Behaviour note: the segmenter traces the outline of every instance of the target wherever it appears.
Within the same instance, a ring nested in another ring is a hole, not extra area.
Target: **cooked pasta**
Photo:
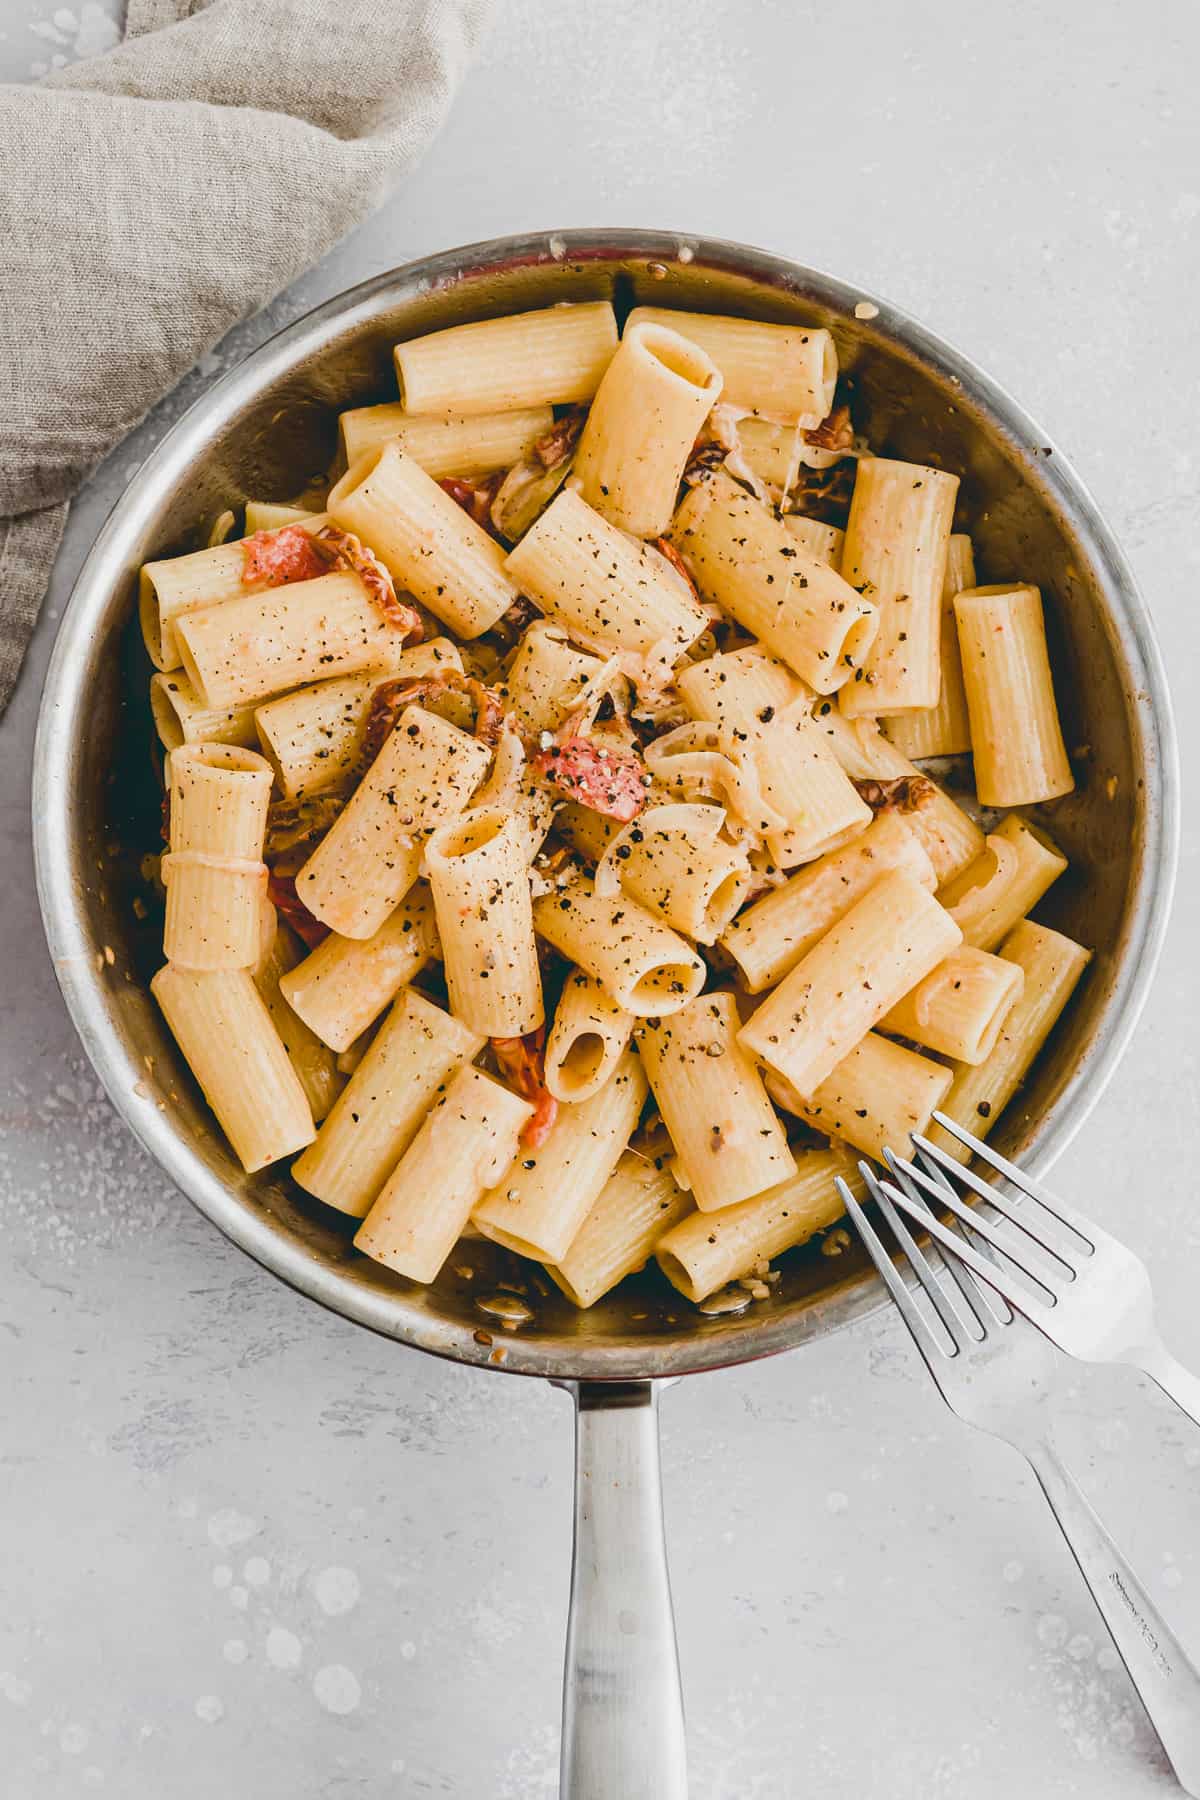
[[[777,1184],[791,1173],[794,1164],[782,1126],[771,1105],[757,1067],[738,1042],[739,1017],[732,994],[711,991],[668,1018],[646,1020],[637,1028],[636,1039],[657,1104],[675,1147],[678,1179],[691,1191],[699,1208],[708,1211],[736,1203]]]
[[[1040,592],[1035,586],[974,587],[958,594],[954,603],[973,750],[976,787],[981,804],[992,806],[1026,805],[1055,798],[1072,791],[1074,781],[1064,744],[1053,687]]]
[[[694,487],[676,514],[671,536],[705,598],[721,607],[821,694],[831,694],[860,673],[878,627],[878,609],[830,566],[802,549],[785,524],[725,473],[718,473]]]
[[[944,577],[959,477],[923,465],[865,457],[859,461],[841,561],[844,580],[878,607],[878,627],[866,656],[839,697],[842,710],[854,718],[935,706],[940,692],[940,636]]]
[[[662,536],[670,524],[684,467],[703,423],[721,391],[721,375],[705,352],[667,327],[645,322],[628,327],[604,374],[591,405],[575,458],[574,473],[584,499],[611,523],[641,538]]]
[[[356,1221],[355,1251],[411,1282],[437,1281],[460,1236],[531,1259],[538,1304],[592,1308],[636,1270],[715,1312],[769,1299],[778,1277],[768,1264],[837,1221],[836,1174],[860,1184],[856,1158],[905,1149],[937,1110],[986,1131],[1026,1077],[1090,953],[1028,917],[1068,860],[1023,810],[1071,789],[1040,589],[977,572],[954,472],[871,454],[826,329],[639,306],[624,323],[605,299],[452,326],[394,346],[399,395],[341,411],[339,467],[312,476],[298,505],[246,500],[242,539],[232,505],[193,539],[210,547],[153,559],[139,579],[151,715],[164,752],[163,966],[151,989],[236,1158],[251,1172],[291,1158],[293,1191]],[[963,763],[932,780],[921,760],[973,752],[974,794]]]

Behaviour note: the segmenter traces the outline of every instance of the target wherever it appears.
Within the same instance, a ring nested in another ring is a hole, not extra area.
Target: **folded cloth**
[[[0,712],[11,694],[48,580],[71,498],[97,463],[232,325],[260,308],[376,207],[390,185],[413,165],[441,124],[480,34],[488,0],[129,0],[124,42],[106,55],[63,69],[36,86],[0,86]]]

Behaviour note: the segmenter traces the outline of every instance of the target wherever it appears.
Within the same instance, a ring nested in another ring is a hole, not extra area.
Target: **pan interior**
[[[578,298],[612,297],[620,313],[641,302],[828,325],[854,384],[856,417],[877,452],[936,463],[961,475],[960,523],[974,535],[981,582],[1019,576],[1044,590],[1066,738],[1081,778],[1077,792],[1045,815],[1072,862],[1036,915],[1097,950],[1084,986],[994,1137],[1001,1152],[1044,1160],[1063,1143],[1114,1060],[1144,988],[1162,905],[1166,710],[1136,596],[1087,499],[1021,416],[978,375],[902,319],[855,317],[855,295],[832,280],[735,246],[700,243],[683,259],[675,238],[617,231],[504,242],[438,258],[367,284],[290,329],[211,390],[152,455],[117,508],[81,577],[59,641],[43,704],[35,798],[39,879],[51,948],[85,1045],[116,1102],[173,1178],[232,1238],[298,1288],[364,1324],[445,1355],[525,1372],[597,1378],[680,1372],[777,1351],[874,1309],[883,1291],[856,1248],[815,1244],[786,1256],[775,1297],[739,1316],[702,1317],[652,1270],[583,1313],[515,1259],[483,1241],[465,1243],[430,1290],[404,1282],[351,1250],[352,1225],[275,1172],[245,1177],[226,1148],[146,989],[161,959],[159,917],[137,917],[147,894],[139,863],[160,841],[147,661],[136,621],[136,568],[148,557],[196,547],[215,514],[246,499],[287,500],[332,461],[339,409],[395,398],[391,344],[439,326]],[[534,1316],[515,1333],[504,1329],[493,1302],[516,1287]]]

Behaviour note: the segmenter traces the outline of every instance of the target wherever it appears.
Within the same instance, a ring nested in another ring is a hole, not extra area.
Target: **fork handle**
[[[1053,1447],[1046,1442],[1026,1449],[1026,1455],[1174,1769],[1178,1782],[1187,1794],[1200,1798],[1200,1676]]]
[[[1180,1408],[1196,1425],[1200,1426],[1200,1380],[1171,1354],[1159,1339],[1142,1347],[1131,1358]]]

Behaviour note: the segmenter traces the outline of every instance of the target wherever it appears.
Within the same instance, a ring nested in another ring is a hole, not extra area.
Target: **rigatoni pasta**
[[[857,1192],[862,1187],[855,1156],[838,1144],[825,1149],[801,1149],[796,1156],[794,1171],[780,1184],[755,1197],[717,1211],[691,1213],[659,1239],[655,1255],[664,1276],[688,1299],[698,1304],[729,1283],[745,1277],[837,1221],[844,1211],[833,1183],[840,1176]]]
[[[271,783],[270,767],[255,752],[226,744],[205,743],[180,746],[171,756],[168,854],[162,858],[161,871],[167,894],[163,947],[169,960],[183,967],[199,970],[248,968],[256,962],[260,945],[261,902],[268,879],[263,850]]]
[[[590,879],[580,876],[534,902],[534,920],[539,935],[563,955],[596,977],[622,1008],[638,1017],[661,1016],[678,1010],[701,991],[706,978],[707,967],[687,941],[635,901],[623,895],[608,899],[597,894]]]
[[[473,1209],[473,1222],[485,1236],[518,1253],[549,1264],[561,1261],[617,1164],[637,1124],[646,1096],[646,1079],[637,1055],[627,1050],[606,1083],[583,1102],[558,1108],[557,1119],[540,1146],[530,1146],[513,1164],[499,1185],[493,1185]]]
[[[738,965],[750,993],[758,993],[778,982],[885,872],[899,870],[932,892],[937,884],[934,868],[921,842],[903,815],[885,810],[854,840],[800,870],[782,886],[769,892],[745,909],[722,933],[720,943]]]
[[[173,751],[185,743],[226,743],[251,748],[257,745],[255,710],[253,702],[230,707],[208,707],[201,700],[182,669],[156,673],[150,683],[150,704],[155,727],[164,750]]]
[[[1015,964],[963,943],[902,998],[881,1020],[881,1028],[959,1061],[974,1064],[983,1062],[996,1044],[1006,1017],[1022,992],[1023,974]]]
[[[1032,909],[1067,866],[1067,860],[1048,836],[1016,812],[1007,816],[987,838],[978,858],[940,890],[940,899],[960,927],[965,943],[983,950],[993,950],[1021,918]]]
[[[281,976],[280,985],[285,1001],[321,1042],[338,1052],[347,1052],[407,984],[438,954],[439,944],[432,897],[424,884],[417,884],[371,937],[359,940],[331,933],[306,956]]]
[[[417,1282],[434,1281],[485,1189],[498,1178],[516,1155],[519,1133],[533,1109],[505,1086],[472,1066],[460,1069],[435,1101],[412,1142],[375,1201],[355,1237],[355,1245],[371,1257]]]
[[[282,984],[303,959],[303,948],[289,928],[278,919],[273,905],[263,902],[262,944],[257,962],[250,973],[304,1091],[314,1121],[318,1124],[328,1115],[344,1083],[333,1052],[292,1008],[282,990]]]
[[[979,809],[1052,799],[1070,787],[1037,588],[979,585],[967,531],[952,532],[957,475],[867,453],[851,384],[837,394],[833,339],[820,328],[636,308],[619,340],[613,306],[600,300],[449,328],[396,347],[400,398],[341,413],[345,473],[313,474],[298,505],[246,501],[242,540],[232,507],[196,534],[207,550],[158,558],[141,573],[141,610],[167,790],[163,967],[152,990],[240,1160],[251,1171],[293,1155],[297,1190],[359,1222],[357,1250],[411,1281],[436,1281],[460,1235],[477,1240],[454,1274],[469,1293],[483,1237],[544,1266],[527,1279],[539,1305],[591,1307],[650,1258],[687,1299],[723,1313],[769,1298],[780,1275],[768,1263],[840,1215],[832,1178],[928,1129],[934,1108],[986,1130],[1025,1076],[1089,954],[1026,916],[1066,867],[1064,855],[1023,811],[980,822]],[[932,781],[919,759],[975,753],[975,795],[963,767]]]
[[[444,637],[395,652],[387,669],[312,684],[259,704],[253,709],[252,726],[263,754],[271,761],[282,798],[291,801],[345,788],[359,774],[370,719],[381,685],[386,681],[417,680],[449,671],[462,673],[462,658],[457,646]]]
[[[655,1099],[676,1151],[677,1176],[693,1195],[698,1207],[705,1212],[735,1204],[777,1184],[791,1174],[794,1163],[782,1125],[772,1107],[755,1063],[738,1042],[739,1017],[732,994],[710,991],[667,1018],[646,1020],[637,1027],[636,1039]]]
[[[837,353],[829,331],[805,326],[772,324],[728,316],[693,313],[649,306],[635,307],[626,324],[626,332],[648,323],[676,331],[696,344],[712,359],[723,376],[723,398],[730,404],[772,420],[812,427],[824,420],[832,407],[837,377]]]
[[[785,1078],[802,1098],[807,1098],[887,1011],[961,941],[962,934],[948,912],[911,876],[894,870],[882,876],[817,943],[770,994],[738,1035],[743,1047]]]
[[[576,1307],[588,1309],[628,1275],[644,1267],[665,1234],[695,1209],[692,1199],[674,1180],[670,1156],[660,1144],[625,1152],[557,1265],[549,1265],[546,1271]]]
[[[766,1089],[778,1106],[802,1119],[807,1125],[880,1161],[886,1148],[903,1155],[911,1151],[911,1134],[926,1131],[933,1111],[942,1103],[953,1079],[950,1069],[873,1031],[867,1033],[804,1100],[782,1076],[767,1074]]]
[[[588,1098],[606,1083],[627,1047],[635,1023],[634,1016],[624,1010],[595,977],[574,967],[565,978],[545,1048],[545,1083],[550,1094],[559,1101],[578,1103]]]
[[[1022,970],[1022,993],[1006,1017],[997,1043],[982,1063],[955,1065],[951,1086],[939,1110],[980,1138],[986,1137],[1017,1090],[1070,999],[1091,958],[1091,952],[1063,934],[1029,920],[1021,920],[1001,945],[998,956]],[[970,1152],[949,1133],[935,1124],[930,1139],[960,1160],[968,1160]]]
[[[410,413],[493,413],[535,405],[588,401],[594,394],[617,345],[617,326],[611,303],[599,301],[564,305],[446,328],[395,346],[395,360],[402,405]]]
[[[955,611],[956,595],[975,586],[975,569],[972,543],[969,534],[952,533],[949,539],[942,592],[939,637],[940,686],[937,702],[931,708],[896,714],[885,721],[887,736],[904,755],[915,760],[968,753],[972,743]]]
[[[1053,688],[1040,591],[1034,586],[974,587],[958,594],[954,603],[973,750],[976,787],[981,804],[992,806],[1027,805],[1059,797],[1075,787],[1065,748]]]
[[[338,417],[343,455],[348,468],[392,440],[433,478],[454,477],[468,482],[518,463],[553,427],[554,415],[550,405],[531,406],[508,412],[462,415],[412,413],[400,402],[349,409]]]
[[[303,1085],[274,1026],[267,1007],[247,969],[189,970],[168,962],[153,978],[150,988],[186,1060],[243,1167],[251,1173],[303,1148],[314,1139],[315,1128]]]
[[[297,874],[297,893],[312,915],[343,936],[367,940],[377,931],[419,877],[425,839],[437,825],[464,809],[485,773],[489,759],[485,747],[461,729],[414,704],[405,710],[347,805]]]
[[[676,515],[670,537],[686,561],[703,596],[721,607],[786,663],[819,694],[832,694],[860,671],[875,636],[879,616],[874,601],[861,595],[828,564],[804,552],[786,525],[730,478],[719,472],[693,488]]]
[[[644,322],[628,327],[601,380],[579,442],[573,472],[585,501],[614,525],[643,539],[663,535],[671,521],[684,468],[704,420],[721,393],[721,375],[709,356],[678,333],[660,325]]]
[[[495,625],[519,595],[505,568],[504,550],[398,443],[390,442],[360,458],[331,490],[328,502],[329,517],[370,544],[393,577],[458,637],[471,640]]]
[[[307,1153],[294,1165],[292,1173],[301,1186],[328,1205],[357,1218],[364,1216],[419,1128],[441,1086],[461,1064],[474,1058],[484,1039],[410,987],[402,990]]]
[[[183,666],[196,694],[208,707],[231,707],[262,699],[325,677],[387,667],[403,645],[403,633],[381,607],[360,575],[352,572],[335,572],[185,613],[175,621],[175,635]]]
[[[158,670],[176,669],[182,660],[176,633],[177,620],[190,613],[246,596],[246,550],[244,542],[235,540],[177,556],[156,560],[143,565],[139,579],[139,619],[147,653]],[[326,521],[324,515],[300,515],[305,533],[315,533]]]
[[[666,657],[672,662],[703,632],[708,621],[686,582],[655,549],[636,544],[589,506],[580,495],[567,489],[557,497],[509,555],[506,565],[508,577],[552,619],[583,644],[616,647],[638,655]]]
[[[491,1037],[522,1037],[543,1024],[544,1012],[529,880],[529,836],[525,819],[517,812],[494,806],[474,809],[457,821],[441,827],[429,837],[425,852],[452,1012],[474,1029]]]
[[[851,587],[870,598],[879,610],[878,629],[862,664],[840,695],[841,710],[854,717],[931,707],[938,702],[940,683],[939,645],[945,570],[959,477],[923,465],[868,457],[859,461],[841,561],[842,573]]]

